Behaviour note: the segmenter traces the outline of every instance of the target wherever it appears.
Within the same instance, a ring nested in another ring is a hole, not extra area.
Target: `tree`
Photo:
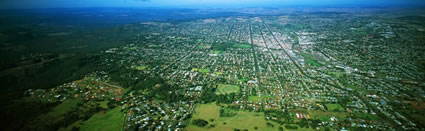
[[[207,121],[200,119],[196,119],[192,121],[192,124],[197,125],[195,126],[203,127],[207,125],[208,125],[208,121]]]
[[[213,88],[207,88],[203,90],[201,96],[199,100],[203,102],[207,103],[215,101],[217,97],[215,93],[215,90],[217,89]]]
[[[78,131],[81,130],[77,127],[73,126],[71,129],[71,131]]]
[[[283,131],[283,127],[279,127],[279,131]]]
[[[290,129],[294,129],[295,130],[299,128],[296,126],[289,125],[285,125],[285,128]]]
[[[302,118],[300,122],[298,122],[298,125],[301,127],[308,127],[308,123],[306,119],[304,117],[303,120]]]
[[[311,125],[313,129],[317,128],[319,123],[321,123],[321,121],[319,120],[312,120],[312,124]]]
[[[270,127],[274,127],[274,125],[268,122],[265,124]]]

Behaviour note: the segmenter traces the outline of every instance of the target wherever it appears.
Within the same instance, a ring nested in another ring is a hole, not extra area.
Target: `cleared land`
[[[327,112],[315,110],[311,110],[307,111],[308,113],[309,115],[310,113],[311,119],[319,119],[323,121],[329,121],[331,117],[334,117],[338,119],[342,119],[346,118],[349,114],[348,112]]]
[[[319,62],[319,58],[317,58],[317,57],[307,53],[301,53],[301,54],[304,58],[305,63],[310,65],[313,66],[322,66],[321,62],[320,64]]]
[[[105,113],[101,112],[95,114],[86,121],[82,123],[84,124],[80,127],[80,130],[85,131],[101,130],[105,130],[118,131],[122,129],[122,125],[124,118],[124,113],[120,112],[121,107],[120,106],[113,109],[112,109]]]
[[[330,111],[344,111],[344,109],[341,105],[337,104],[325,104],[329,112]]]
[[[267,121],[264,118],[264,113],[253,112],[245,111],[239,110],[241,111],[233,111],[238,114],[232,117],[220,117],[219,115],[219,111],[221,107],[216,105],[215,103],[210,103],[208,104],[199,104],[195,110],[195,112],[192,118],[192,120],[197,119],[202,119],[208,121],[208,125],[204,127],[199,127],[195,125],[191,124],[188,125],[187,130],[190,131],[216,130],[225,131],[231,131],[235,129],[245,130],[243,129],[251,130],[255,130],[255,127],[259,128],[256,130],[277,130],[279,126],[279,124],[272,122],[268,122],[274,125],[274,127],[270,127],[266,125]],[[216,125],[212,128],[211,125]],[[213,121],[209,120],[213,119]]]
[[[64,102],[57,106],[50,112],[46,115],[56,116],[60,116],[63,115],[69,111],[73,110],[71,109],[77,106],[77,104],[81,102],[80,100],[76,99],[71,99],[64,101]]]
[[[327,74],[333,77],[339,78],[345,74],[342,72],[328,72]]]

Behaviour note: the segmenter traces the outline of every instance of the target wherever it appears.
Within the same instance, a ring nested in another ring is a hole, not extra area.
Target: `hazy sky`
[[[60,8],[67,7],[65,8],[80,7],[158,7],[197,8],[197,7],[202,8],[216,8],[227,7],[225,8],[234,7],[267,7],[290,6],[330,6],[353,5],[369,5],[374,6],[397,5],[425,5],[425,0],[0,0],[0,8]]]

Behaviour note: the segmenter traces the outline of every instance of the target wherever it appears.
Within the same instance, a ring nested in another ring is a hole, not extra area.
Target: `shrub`
[[[203,127],[207,125],[208,125],[208,121],[207,121],[200,119],[196,119],[192,121],[192,124],[197,125],[195,126]]]

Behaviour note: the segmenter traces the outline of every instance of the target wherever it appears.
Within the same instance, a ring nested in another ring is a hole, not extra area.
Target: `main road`
[[[250,40],[251,44],[252,54],[254,58],[255,69],[258,83],[258,87],[262,88],[261,87],[261,80],[259,72],[259,68],[257,60],[257,57],[255,51],[255,47],[252,37],[252,30],[251,21],[249,21],[249,28]]]

